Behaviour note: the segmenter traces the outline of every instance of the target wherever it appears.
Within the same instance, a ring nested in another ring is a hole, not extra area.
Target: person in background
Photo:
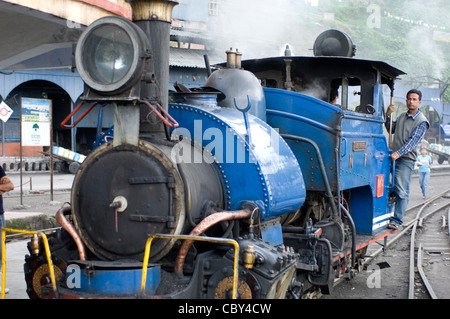
[[[339,94],[338,89],[340,88],[336,87],[334,87],[331,89],[330,96],[330,103],[339,107],[340,107],[339,102],[338,104],[339,98]]]
[[[431,158],[428,154],[426,149],[422,148],[420,151],[420,155],[417,158],[418,171],[419,177],[419,184],[421,188],[423,196],[423,199],[427,199],[427,189],[430,177],[430,170],[432,162]]]
[[[14,185],[11,180],[7,177],[5,172],[3,168],[0,165],[0,227],[5,227],[4,211],[3,204],[3,199],[2,195],[6,192],[10,191],[14,189]]]
[[[398,225],[402,225],[402,219],[407,207],[409,200],[409,192],[411,179],[417,157],[416,147],[422,140],[426,132],[430,125],[424,114],[420,112],[419,107],[421,103],[422,94],[420,90],[412,89],[406,94],[406,105],[408,110],[400,114],[397,118],[397,120],[392,122],[392,129],[390,126],[390,116],[394,111],[394,105],[389,105],[386,112],[386,119],[385,126],[388,131],[391,130],[394,135],[393,141],[391,147],[391,158],[395,163],[394,187],[391,193],[395,198],[395,206],[394,215],[387,228],[394,229],[398,229]]]
[[[0,228],[5,227],[4,209],[3,206],[3,199],[2,195],[6,192],[10,191],[14,189],[14,185],[11,180],[7,177],[5,172],[1,165],[0,168]],[[9,288],[5,288],[5,294],[9,292]],[[0,262],[1,260],[1,245],[0,247]],[[1,268],[1,263],[0,265],[0,270]],[[0,288],[0,293],[1,291],[1,286]]]

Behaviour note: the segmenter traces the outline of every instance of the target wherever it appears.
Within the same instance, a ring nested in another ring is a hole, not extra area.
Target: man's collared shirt
[[[399,156],[400,157],[414,150],[415,148],[422,139],[424,136],[428,128],[428,126],[427,122],[422,122],[419,126],[414,129],[411,136],[408,140],[401,148],[397,150],[397,152]],[[418,110],[415,114],[411,115],[407,114],[407,116],[415,120],[421,112]],[[395,131],[396,126],[396,122],[397,121],[393,122],[392,133],[396,132]],[[386,126],[389,130],[389,122],[387,119],[386,124]],[[391,115],[390,115],[386,117],[389,119]]]

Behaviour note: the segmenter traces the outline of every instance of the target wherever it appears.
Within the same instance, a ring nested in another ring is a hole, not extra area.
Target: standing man
[[[5,172],[3,168],[0,165],[0,227],[5,227],[4,211],[3,204],[3,200],[2,195],[6,192],[10,191],[14,189],[14,186],[11,180],[7,177]]]
[[[0,168],[0,229],[5,226],[4,212],[2,195],[6,192],[10,191],[14,189],[14,186],[11,180],[7,177],[5,172],[1,165]],[[5,294],[8,293],[9,289],[7,287],[5,290]],[[1,260],[1,245],[0,247],[0,262]],[[1,268],[1,263],[0,265],[0,270]],[[0,293],[1,291],[1,286],[0,288]]]
[[[416,146],[420,143],[429,127],[429,123],[424,114],[420,112],[419,107],[421,103],[422,94],[420,90],[412,89],[407,93],[406,100],[407,111],[399,115],[396,121],[392,122],[392,132],[394,136],[391,148],[391,158],[395,163],[395,169],[394,184],[392,194],[396,196],[395,203],[395,211],[388,228],[393,229],[398,229],[398,226],[402,224],[402,219],[409,201],[410,184],[415,162],[417,158]],[[390,104],[386,112],[387,117],[385,125],[388,130],[390,129],[390,116],[394,111],[394,105]]]

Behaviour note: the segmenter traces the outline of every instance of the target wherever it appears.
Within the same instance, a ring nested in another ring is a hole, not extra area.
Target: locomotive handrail
[[[298,115],[293,113],[271,109],[267,109],[266,112],[267,115],[271,115],[283,117],[288,118],[299,121],[305,123],[306,123],[317,128],[325,131],[334,135],[336,135],[339,133],[334,128],[317,121],[307,118],[308,117]]]
[[[44,244],[45,251],[47,259],[50,276],[51,281],[53,290],[56,296],[58,296],[57,288],[56,283],[55,274],[51,257],[51,253],[49,247],[47,236],[44,233],[35,231],[21,230],[2,227],[1,241],[2,251],[2,269],[3,269],[2,273],[1,294],[1,299],[5,299],[5,292],[6,270],[6,232],[20,233],[38,235],[42,237]]]
[[[233,280],[232,299],[236,299],[237,297],[238,272],[239,258],[239,245],[236,240],[231,239],[214,237],[203,236],[181,235],[156,234],[149,237],[146,243],[144,255],[142,274],[141,289],[141,294],[143,294],[145,290],[146,281],[147,275],[147,270],[150,253],[151,244],[153,239],[157,238],[174,239],[193,240],[202,241],[206,241],[210,242],[230,244],[234,246],[234,259],[233,276]]]
[[[66,124],[70,118],[72,118],[74,115],[81,107],[86,102],[82,101],[84,102],[79,103],[75,109],[62,121],[60,125],[65,128],[72,128],[76,126],[94,107],[99,103],[97,102],[93,103],[75,122],[71,125],[66,125]]]
[[[386,122],[384,121],[378,117],[373,117],[373,114],[359,113],[357,113],[357,115],[347,113],[350,112],[355,112],[353,111],[349,111],[345,110],[347,111],[343,113],[343,118],[353,120],[357,120],[367,122],[371,122],[379,124],[383,124]]]
[[[387,188],[390,189],[394,187],[394,183],[395,171],[395,161],[392,160],[391,163],[392,163],[392,167],[391,172],[392,176],[391,181]]]
[[[171,116],[169,114],[159,103],[156,103],[156,107],[160,110],[158,111],[152,104],[147,101],[143,100],[138,101],[146,105],[150,110],[154,112],[157,117],[168,127],[173,127],[175,128],[179,126],[179,123]],[[160,113],[161,111],[164,115],[164,116]],[[166,115],[167,119],[164,117]]]
[[[251,104],[249,95],[247,95],[247,106],[242,108],[238,107],[237,103],[236,102],[236,98],[234,98],[234,102],[235,108],[239,111],[243,113],[245,127],[247,132],[246,139],[246,141],[250,146],[252,143],[250,127],[250,126],[247,113],[251,108]]]

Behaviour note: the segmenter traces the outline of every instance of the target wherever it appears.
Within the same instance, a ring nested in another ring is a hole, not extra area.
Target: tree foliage
[[[448,41],[450,41],[450,25],[448,18],[450,11],[447,0],[431,0],[427,1],[411,0],[380,0],[376,1],[360,0],[321,0],[330,5],[327,7],[323,7],[323,11],[330,11],[334,13],[334,21],[324,21],[325,26],[341,30],[349,34],[357,49],[356,57],[360,58],[384,61],[408,73],[401,79],[414,85],[434,86],[439,85],[444,88],[446,83],[450,83],[450,42],[440,41],[435,38],[436,32],[448,33]],[[450,90],[445,91],[445,101],[450,103]]]

